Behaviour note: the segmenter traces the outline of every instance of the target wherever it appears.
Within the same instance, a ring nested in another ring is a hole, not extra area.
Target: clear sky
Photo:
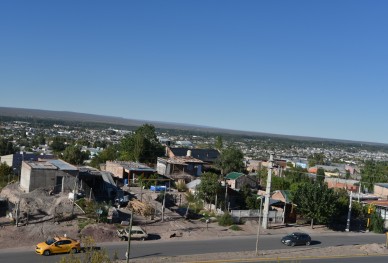
[[[0,4],[0,106],[78,112],[145,120],[182,123],[241,130],[281,134],[388,143],[388,0],[335,0],[307,1],[212,0],[102,1],[2,0]]]

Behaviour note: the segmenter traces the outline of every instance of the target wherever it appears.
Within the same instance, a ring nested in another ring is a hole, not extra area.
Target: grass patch
[[[90,224],[94,224],[95,222],[95,220],[91,219],[79,219],[78,222],[79,231],[80,231],[88,225]]]

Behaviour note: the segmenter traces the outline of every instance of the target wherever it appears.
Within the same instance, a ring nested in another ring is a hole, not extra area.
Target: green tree
[[[268,174],[268,169],[265,167],[260,168],[262,169],[257,170],[256,175],[257,179],[258,178],[260,186],[262,186],[266,185],[267,178]]]
[[[39,135],[33,137],[32,141],[32,145],[36,146],[43,145],[46,143],[46,140],[43,134],[39,134]]]
[[[215,145],[215,149],[218,149],[216,150],[221,151],[223,148],[223,140],[221,136],[217,136],[216,139]]]
[[[8,166],[5,162],[2,163],[0,163],[0,191],[3,186],[4,186],[10,181],[14,178],[12,177],[14,177],[12,171],[13,173],[12,167]]]
[[[113,145],[111,145],[107,147],[96,156],[93,157],[91,161],[90,165],[94,167],[99,168],[99,165],[103,163],[106,163],[106,161],[112,161],[118,159],[119,155],[119,145],[117,144]]]
[[[12,174],[12,167],[8,166],[5,162],[1,163],[0,164],[0,177],[4,177],[9,175]]]
[[[88,151],[84,152],[81,151],[80,146],[70,145],[72,146],[69,146],[64,150],[62,158],[67,162],[76,165],[80,165],[84,163],[84,161],[88,159],[90,154]]]
[[[16,150],[12,142],[3,138],[1,139],[0,140],[0,156],[2,155],[6,155],[15,153],[16,151]]]
[[[315,153],[309,156],[308,157],[308,162],[310,167],[317,165],[325,165],[326,163],[326,155],[325,157],[324,153]]]
[[[222,150],[220,155],[216,161],[215,164],[217,168],[221,170],[221,175],[225,175],[233,171],[238,172],[242,172],[245,168],[243,160],[244,160],[244,156],[241,150],[238,149],[234,147],[229,147],[227,148]]]
[[[328,223],[331,217],[335,214],[336,210],[336,203],[337,197],[332,189],[328,189],[327,184],[311,183],[304,183],[299,184],[296,188],[291,189],[292,202],[296,205],[298,211],[303,217],[311,219],[311,225],[313,228],[314,221],[318,223]]]
[[[218,193],[221,192],[221,186],[218,180],[218,175],[214,173],[208,172],[201,174],[201,181],[197,188],[199,198],[206,201],[206,202],[211,203],[215,201],[215,198]]]
[[[386,162],[380,162],[372,160],[366,160],[363,167],[361,170],[361,179],[364,183],[364,188],[367,188],[369,191],[373,189],[373,185],[376,183],[387,183],[388,181],[388,163]]]
[[[324,184],[325,178],[325,172],[323,168],[319,167],[317,170],[316,177],[316,181],[321,184]]]
[[[160,143],[156,135],[154,126],[146,124],[137,129],[133,134],[127,135],[121,140],[120,155],[121,160],[127,160],[140,162],[151,163],[156,163],[157,157],[164,155],[164,147]]]
[[[384,233],[384,220],[379,213],[375,210],[371,215],[370,225],[370,229],[375,233]]]
[[[62,137],[57,136],[55,137],[54,137],[50,145],[53,151],[57,153],[62,151],[65,150],[66,146],[65,144],[66,140],[66,139]]]
[[[290,187],[290,182],[286,179],[288,178],[284,177],[273,176],[271,180],[271,189],[274,190],[288,190]]]

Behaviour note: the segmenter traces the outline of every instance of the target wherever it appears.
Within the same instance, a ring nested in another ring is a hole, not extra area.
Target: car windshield
[[[52,238],[49,238],[45,243],[48,245],[50,245],[54,243],[56,241]]]

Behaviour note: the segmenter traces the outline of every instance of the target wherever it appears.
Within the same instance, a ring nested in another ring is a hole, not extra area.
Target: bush
[[[221,216],[218,220],[218,224],[221,226],[230,226],[234,224],[234,222],[232,216],[227,212]]]
[[[179,181],[176,185],[177,190],[180,192],[186,192],[187,190],[186,184],[182,181]]]
[[[235,231],[240,231],[243,229],[239,226],[234,224],[235,225],[233,225],[228,229]]]
[[[376,212],[373,212],[371,216],[371,220],[370,229],[375,233],[384,233],[384,219],[382,219],[380,215],[375,211]]]

